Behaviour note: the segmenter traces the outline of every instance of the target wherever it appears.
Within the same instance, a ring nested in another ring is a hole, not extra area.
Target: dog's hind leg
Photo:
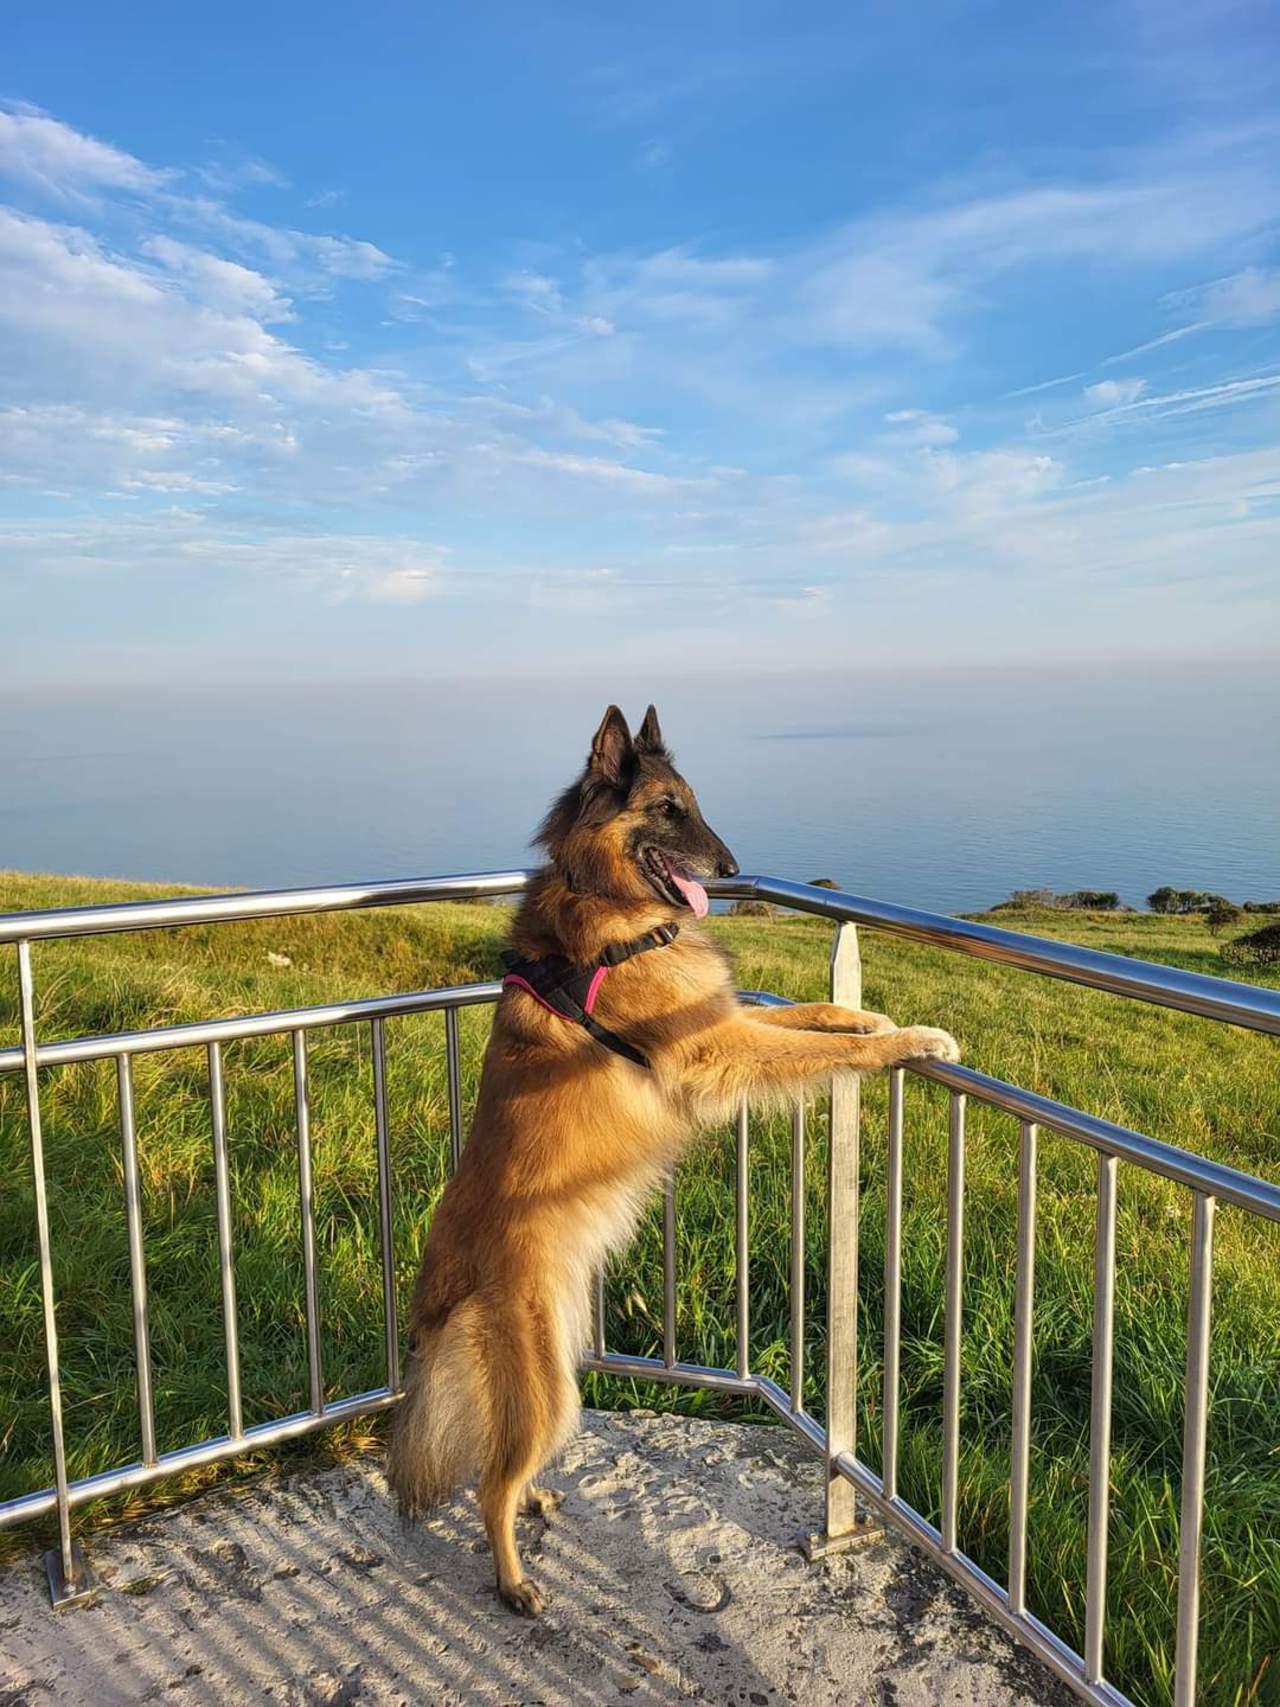
[[[487,1370],[492,1434],[478,1492],[487,1533],[494,1558],[499,1593],[511,1609],[524,1616],[538,1616],[546,1605],[539,1587],[525,1575],[515,1538],[515,1517],[534,1497],[551,1499],[533,1485],[533,1479],[571,1432],[578,1414],[577,1385],[553,1318],[537,1304],[511,1299],[489,1327],[490,1359]]]

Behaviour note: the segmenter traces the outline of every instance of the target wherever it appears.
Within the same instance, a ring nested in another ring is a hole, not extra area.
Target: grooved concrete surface
[[[335,1707],[363,1704],[539,1704],[705,1702],[764,1707],[784,1702],[912,1707],[930,1702],[1067,1706],[1068,1692],[999,1633],[921,1555],[891,1539],[811,1567],[795,1548],[798,1534],[819,1524],[821,1468],[799,1442],[775,1428],[722,1426],[664,1417],[590,1413],[551,1481],[568,1495],[557,1518],[522,1523],[525,1566],[550,1599],[540,1622],[519,1621],[496,1600],[482,1529],[469,1495],[420,1530],[401,1530],[376,1463],[254,1479],[89,1543],[101,1589],[93,1606],[51,1615],[38,1559],[0,1572],[0,1707],[149,1702]]]

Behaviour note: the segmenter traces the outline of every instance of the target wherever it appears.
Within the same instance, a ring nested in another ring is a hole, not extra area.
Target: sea
[[[551,796],[576,773],[605,705],[616,700],[636,725],[653,699],[678,763],[743,870],[804,880],[827,876],[854,893],[947,913],[983,909],[1022,887],[1113,889],[1134,906],[1160,884],[1211,890],[1239,900],[1280,898],[1280,668],[1240,663],[749,675],[601,680],[393,680],[323,685],[0,688],[0,867],[255,889],[503,869],[534,863],[531,836]]]

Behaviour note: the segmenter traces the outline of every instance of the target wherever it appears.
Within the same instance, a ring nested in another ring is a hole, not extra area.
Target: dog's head
[[[584,773],[553,805],[537,836],[555,865],[576,892],[631,902],[656,898],[676,913],[688,909],[701,918],[709,909],[703,879],[735,876],[739,869],[729,849],[706,823],[692,790],[674,767],[651,705],[634,739],[619,708],[610,705],[594,737]]]

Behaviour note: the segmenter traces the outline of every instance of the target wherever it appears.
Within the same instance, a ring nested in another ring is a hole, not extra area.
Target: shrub
[[[1205,909],[1206,920],[1211,933],[1216,936],[1226,927],[1237,924],[1243,916],[1242,908],[1222,897],[1216,897],[1210,906]]]
[[[1147,905],[1152,912],[1163,914],[1185,914],[1195,912],[1207,911],[1216,904],[1233,905],[1227,898],[1208,892],[1176,889],[1166,884],[1147,897]]]
[[[740,917],[771,917],[775,910],[770,904],[762,901],[749,899],[736,901],[730,908],[730,915]]]
[[[839,890],[840,886],[835,880],[829,877],[816,877],[809,880],[810,886],[833,890]]]
[[[1118,892],[1085,890],[1058,894],[1047,888],[1014,889],[1005,901],[998,903],[991,911],[1010,910],[1019,908],[1064,909],[1115,911],[1122,908]]]
[[[1263,914],[1280,913],[1280,900],[1274,901],[1256,901],[1248,900],[1243,903],[1243,909],[1245,913],[1255,914],[1259,913]]]
[[[1220,950],[1221,956],[1230,963],[1240,965],[1259,965],[1263,966],[1280,965],[1280,922],[1265,926],[1223,945]]]

